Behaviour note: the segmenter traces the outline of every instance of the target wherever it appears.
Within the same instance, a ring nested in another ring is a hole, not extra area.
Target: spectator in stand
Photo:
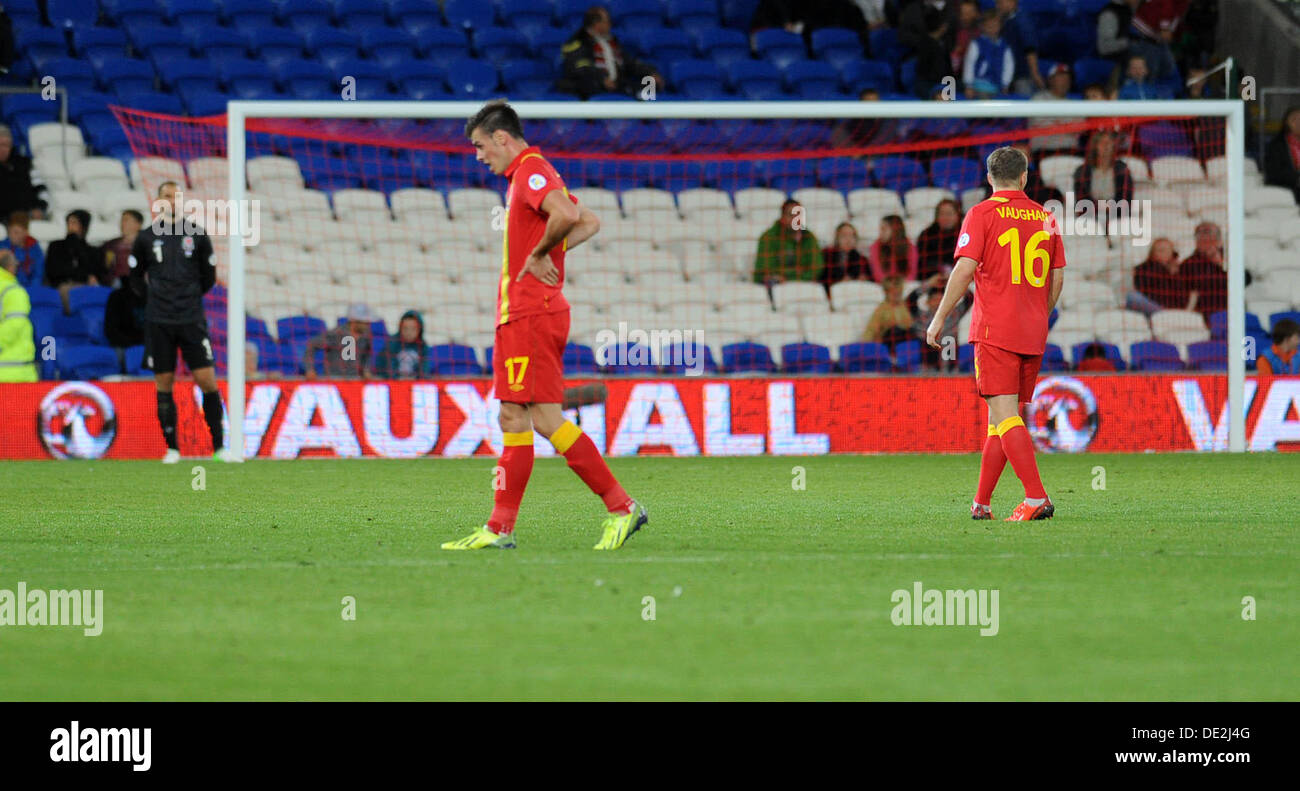
[[[822,250],[823,260],[823,272],[822,281],[826,286],[829,294],[830,285],[843,280],[857,280],[866,279],[869,275],[868,261],[860,251],[858,233],[852,223],[843,222],[836,228],[834,244]]]
[[[1034,24],[1028,14],[1019,13],[1018,0],[996,0],[996,10],[1000,17],[1003,39],[1010,48],[1015,59],[1015,73],[1012,84],[1015,93],[1027,96],[1036,90],[1044,90],[1046,86],[1039,69],[1037,33]]]
[[[913,310],[903,298],[904,279],[900,276],[895,275],[885,278],[882,284],[886,299],[875,308],[869,319],[863,338],[864,342],[883,343],[892,350],[898,343],[911,339],[914,320]]]
[[[39,380],[35,363],[36,353],[33,327],[30,319],[31,305],[27,291],[16,279],[18,263],[11,250],[0,250],[0,382],[34,382]]]
[[[981,34],[967,49],[962,73],[966,96],[970,98],[987,99],[1007,92],[1010,88],[1015,72],[1015,59],[1012,49],[1001,37],[1001,19],[995,11],[988,11],[981,19]]]
[[[1096,51],[1101,58],[1111,60],[1117,68],[1126,61],[1133,43],[1132,24],[1134,13],[1144,0],[1111,0],[1098,14],[1096,32]]]
[[[898,275],[909,281],[916,281],[919,265],[918,250],[907,237],[904,221],[897,215],[888,215],[881,220],[878,237],[869,248],[868,259],[872,281],[883,283],[886,278],[892,275]]]
[[[146,301],[144,293],[136,293],[138,288],[142,292],[148,287],[142,280],[132,280],[128,278],[122,281],[121,287],[116,289],[109,295],[105,306],[104,323],[104,334],[109,344],[117,350],[120,363],[124,372],[125,348],[145,344]]]
[[[907,299],[915,318],[911,337],[922,340],[922,363],[925,370],[950,371],[957,367],[957,359],[945,359],[943,348],[932,348],[925,341],[928,328],[941,304],[946,284],[942,279],[935,278],[913,290]],[[962,340],[959,336],[959,326],[962,318],[972,307],[974,300],[973,290],[968,290],[946,318],[940,335],[941,343],[946,346],[946,338],[951,337],[954,341],[953,350]]]
[[[24,287],[29,289],[34,286],[44,285],[45,261],[39,242],[28,233],[29,225],[28,213],[20,210],[10,213],[7,224],[7,239],[0,241],[0,249],[7,249],[13,252],[18,262],[17,279]]]
[[[1203,222],[1195,227],[1195,250],[1183,261],[1183,269],[1191,281],[1197,297],[1193,306],[1188,308],[1201,312],[1208,326],[1211,314],[1227,310],[1227,276],[1223,254],[1222,234],[1220,229],[1214,222]]]
[[[1268,144],[1265,151],[1264,164],[1265,182],[1270,185],[1280,186],[1292,190],[1298,203],[1300,203],[1300,105],[1289,108],[1284,116],[1281,130]]]
[[[1150,315],[1162,309],[1194,310],[1197,298],[1196,285],[1185,270],[1171,241],[1165,237],[1153,240],[1147,259],[1134,270],[1133,283],[1136,293],[1126,297],[1126,307]]]
[[[916,245],[918,256],[918,267],[917,278],[924,281],[936,275],[946,276],[951,271],[956,244],[960,229],[962,214],[958,203],[951,199],[943,199],[935,207],[934,221],[918,235]]]
[[[42,219],[46,208],[45,189],[29,158],[19,155],[14,149],[13,135],[8,126],[0,124],[0,217],[8,217],[15,211],[26,211],[32,219]]]
[[[1129,57],[1127,62],[1124,81],[1119,90],[1118,98],[1122,100],[1145,100],[1168,99],[1172,97],[1167,89],[1155,83],[1151,78],[1147,60],[1140,55],[1134,54]]]
[[[1081,360],[1075,369],[1080,372],[1116,372],[1116,367],[1107,356],[1105,348],[1101,343],[1093,342],[1084,349]]]
[[[957,0],[914,0],[899,11],[898,35],[899,43],[913,51],[916,57],[916,75],[912,90],[915,95],[924,99],[932,98],[937,90],[941,90],[944,79],[952,75],[950,55],[954,48],[958,23]]]
[[[884,22],[884,4],[879,0],[873,2],[852,2],[844,0],[762,0],[755,9],[750,26],[750,32],[766,29],[780,28],[807,38],[811,32],[819,28],[832,27],[846,28],[861,33],[868,28],[868,12]]]
[[[842,120],[832,128],[832,140],[835,146],[840,148],[859,147],[867,147],[895,142],[898,137],[898,123],[897,119],[877,118],[855,118]],[[873,88],[866,88],[859,93],[859,101],[870,102],[880,102],[880,92]],[[871,157],[862,157],[863,161],[870,162]]]
[[[886,0],[853,0],[854,5],[858,8],[868,29],[873,30],[889,26],[886,4]]]
[[[1102,85],[1093,83],[1085,87],[1083,93],[1083,97],[1085,101],[1103,101],[1111,98],[1107,91],[1106,87]]]
[[[322,375],[326,378],[366,379],[374,377],[370,365],[373,347],[371,324],[379,320],[366,304],[357,303],[350,306],[346,324],[326,331],[309,342],[304,350],[301,367],[309,377],[314,375],[314,357],[318,350],[324,352]]]
[[[658,91],[664,88],[663,79],[651,65],[626,55],[612,31],[612,24],[609,12],[603,6],[592,6],[584,14],[581,27],[562,47],[562,76],[557,86],[561,92],[575,94],[584,99],[596,94],[609,93],[636,95],[646,86],[645,79],[652,79]]]
[[[1046,89],[1038,91],[1030,98],[1035,101],[1068,101],[1071,84],[1071,69],[1068,64],[1059,62],[1052,65],[1047,80]],[[1045,134],[1037,135],[1030,140],[1030,151],[1036,155],[1066,153],[1073,153],[1078,149],[1079,135],[1076,131],[1057,134]],[[1080,119],[1069,117],[1028,118],[1028,125],[1030,129],[1050,127],[1075,122]]]
[[[1300,346],[1300,324],[1291,319],[1280,319],[1272,328],[1271,334],[1273,345],[1257,357],[1257,372],[1262,375],[1293,375],[1300,374],[1300,356],[1297,351]]]
[[[779,219],[759,237],[753,277],[754,282],[770,286],[777,283],[796,280],[817,282],[821,279],[822,261],[820,246],[814,234],[807,229],[803,208],[797,201],[791,199],[784,202]]]
[[[1165,80],[1177,75],[1177,68],[1171,47],[1177,37],[1189,5],[1189,0],[1144,0],[1134,11],[1131,26],[1136,35],[1130,49],[1142,55],[1147,61],[1151,72],[1156,80]]]
[[[91,218],[89,212],[82,210],[72,210],[65,218],[67,233],[65,238],[51,243],[46,254],[46,284],[61,291],[65,313],[70,313],[68,292],[75,287],[83,285],[98,285],[103,274],[100,253],[85,241],[85,235],[89,229]]]
[[[130,271],[129,259],[135,239],[143,225],[143,215],[138,211],[129,209],[122,212],[119,222],[120,235],[101,246],[103,259],[104,285],[112,286],[122,278],[126,277]]]
[[[1117,155],[1116,136],[1112,131],[1103,129],[1093,133],[1089,141],[1084,163],[1077,168],[1074,175],[1074,192],[1078,210],[1082,212],[1085,208],[1084,201],[1131,201],[1133,196],[1133,180],[1127,165]]]
[[[954,40],[955,41],[951,56],[952,73],[958,73],[962,71],[966,54],[971,44],[980,34],[980,9],[976,0],[962,0],[959,6],[958,25]]]
[[[377,355],[375,368],[377,377],[389,379],[419,379],[425,375],[430,350],[424,341],[424,322],[421,314],[415,310],[408,310],[401,316],[397,333],[390,337]]]

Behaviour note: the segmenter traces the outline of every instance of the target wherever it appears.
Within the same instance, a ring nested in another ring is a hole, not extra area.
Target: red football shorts
[[[564,390],[563,356],[569,332],[570,314],[568,310],[555,313],[539,314],[514,319],[496,328],[493,360],[495,396],[502,401],[517,403],[562,403]]]
[[[984,343],[975,342],[974,368],[978,394],[983,397],[998,395],[1018,394],[1020,402],[1026,403],[1032,400],[1043,355],[1024,355]]]

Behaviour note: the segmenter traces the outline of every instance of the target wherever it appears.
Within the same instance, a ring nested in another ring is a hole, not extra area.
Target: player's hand
[[[939,339],[943,326],[943,322],[936,316],[932,321],[929,326],[926,333],[926,341],[929,347],[938,349],[941,345]]]
[[[554,286],[558,284],[558,269],[551,260],[549,256],[538,256],[532,253],[527,259],[523,268],[516,281],[521,282],[525,276],[531,273],[535,277],[547,285]]]

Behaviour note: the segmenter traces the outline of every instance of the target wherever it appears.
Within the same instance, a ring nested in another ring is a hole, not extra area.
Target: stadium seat
[[[113,349],[103,346],[76,344],[67,344],[62,346],[55,362],[59,376],[64,379],[87,380],[99,379],[120,373],[119,361],[116,353]]]
[[[516,57],[527,49],[528,43],[524,36],[515,29],[496,27],[484,27],[473,32],[473,47],[478,57],[500,65]]]
[[[920,370],[922,361],[922,351],[921,340],[907,340],[896,345],[894,351],[894,367],[896,371],[907,373],[913,373]]]
[[[664,373],[673,374],[685,374],[700,365],[697,361],[703,356],[702,368],[705,373],[717,373],[719,369],[713,355],[712,350],[706,343],[696,341],[688,344],[682,343],[675,343],[663,349],[659,357],[660,368]],[[687,364],[688,354],[692,364]]]
[[[145,349],[145,345],[135,345],[125,349],[124,356],[124,367],[126,375],[138,376],[143,375],[147,372],[144,367]]]
[[[751,50],[748,37],[741,30],[717,28],[698,29],[693,36],[696,46],[696,52],[702,57],[709,58],[722,65],[739,60],[747,60],[751,58]]]
[[[1130,361],[1134,370],[1157,371],[1177,371],[1185,368],[1177,347],[1172,344],[1156,341],[1141,341],[1131,345],[1130,354]]]
[[[447,82],[453,93],[460,99],[479,99],[486,98],[497,89],[499,77],[495,66],[491,62],[462,57],[449,62],[447,66]]]
[[[783,369],[790,373],[830,373],[833,369],[830,350],[826,347],[818,344],[808,343],[795,343],[782,346]]]
[[[1289,319],[1300,324],[1300,311],[1283,311],[1270,314],[1269,319],[1269,326],[1270,330],[1276,326],[1278,322],[1284,319]]]
[[[602,350],[607,373],[615,375],[649,375],[657,371],[657,366],[653,359],[652,349],[640,344],[616,344]]]
[[[494,24],[495,13],[490,4],[481,0],[446,0],[443,7],[443,12],[447,25],[457,29],[474,30],[489,27]]]
[[[895,83],[894,69],[890,63],[877,60],[854,59],[842,62],[839,67],[843,86],[856,95],[869,88],[873,89],[883,94],[893,90]]]
[[[1050,343],[1046,345],[1041,366],[1041,370],[1049,372],[1060,372],[1069,370],[1069,366],[1064,356],[1062,348],[1058,345]]]
[[[963,157],[938,157],[931,161],[931,185],[947,189],[957,194],[966,190],[980,187],[984,181],[984,168],[979,162]]]
[[[840,81],[839,73],[828,63],[816,61],[796,60],[785,65],[782,70],[786,88],[793,91],[802,91],[809,86],[820,86],[824,89],[838,92]]]
[[[782,29],[770,28],[757,31],[753,36],[754,50],[758,57],[777,65],[807,58],[807,51],[802,36]]]
[[[594,351],[590,346],[569,342],[564,349],[563,364],[566,375],[583,374],[592,374],[600,372],[596,361]]]
[[[891,370],[892,364],[888,347],[883,344],[875,343],[857,342],[840,346],[839,353],[839,361],[841,369],[846,373],[865,372],[887,372]]]
[[[1188,344],[1188,367],[1193,370],[1226,370],[1228,363],[1226,342],[1219,340],[1213,340]]]
[[[1158,122],[1140,125],[1138,129],[1138,139],[1142,154],[1148,159],[1166,156],[1178,156],[1189,157],[1194,156],[1195,152],[1191,142],[1186,133],[1182,128],[1170,122]]]
[[[910,157],[892,155],[880,157],[873,161],[872,169],[877,185],[882,188],[901,192],[927,185],[926,175],[920,163]]]
[[[1111,61],[1094,57],[1085,57],[1075,60],[1073,70],[1075,84],[1081,89],[1094,84],[1103,86],[1107,85],[1115,68],[1115,64]]]
[[[80,312],[83,308],[90,307],[104,308],[113,289],[100,286],[80,286],[69,289],[68,296],[70,310],[73,314]]]
[[[722,366],[727,373],[741,373],[746,372],[767,373],[776,372],[776,367],[769,348],[765,345],[749,341],[743,341],[722,346],[723,361]]]
[[[447,376],[477,375],[483,373],[483,368],[479,365],[476,350],[471,346],[460,344],[440,344],[429,347],[427,372],[434,375]]]
[[[63,305],[61,296],[57,289],[44,286],[34,285],[27,289],[30,303],[33,309],[44,307],[53,308],[57,308],[61,313]]]

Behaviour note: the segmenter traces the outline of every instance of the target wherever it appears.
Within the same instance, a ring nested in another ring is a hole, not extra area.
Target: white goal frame
[[[750,102],[655,101],[651,102],[512,102],[522,119],[651,119],[1004,118],[1068,118],[1213,116],[1226,118],[1227,201],[1229,225],[1226,241],[1228,270],[1228,378],[1229,382],[1228,451],[1246,451],[1244,395],[1245,374],[1244,343],[1245,331],[1244,188],[1245,129],[1243,101],[1219,100],[1107,101],[1022,101]],[[227,143],[229,199],[236,202],[246,200],[246,126],[248,118],[354,118],[468,119],[482,106],[482,102],[360,101],[333,100],[315,101],[238,100],[227,102]],[[229,443],[236,459],[243,462],[245,395],[245,249],[241,243],[240,212],[235,210],[227,227],[233,243],[229,246],[227,352]]]

